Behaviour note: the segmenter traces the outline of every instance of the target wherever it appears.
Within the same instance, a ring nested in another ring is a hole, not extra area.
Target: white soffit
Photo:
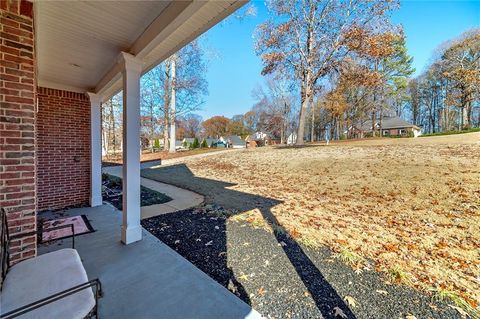
[[[34,1],[35,12],[36,42],[39,87],[49,83],[55,86],[64,86],[83,91],[95,86],[104,73],[112,66],[120,51],[129,49],[132,44],[169,3],[168,1]]]
[[[38,74],[38,85],[81,92],[90,91],[101,93],[105,99],[121,89],[120,75],[115,67],[118,55],[123,51],[133,53],[144,61],[144,73],[242,6],[246,1],[241,0],[185,1],[40,1],[34,1]]]

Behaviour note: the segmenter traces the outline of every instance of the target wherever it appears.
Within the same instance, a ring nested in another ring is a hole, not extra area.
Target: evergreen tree
[[[401,32],[393,38],[392,49],[393,47],[393,54],[385,58],[382,64],[382,72],[386,84],[385,91],[385,98],[391,100],[391,105],[395,108],[396,115],[401,116],[403,115],[403,109],[408,99],[407,89],[410,76],[416,71],[412,66],[413,61],[413,57],[409,55],[406,45],[406,39],[404,34]]]
[[[160,149],[160,141],[158,138],[154,140],[154,148],[156,149]]]
[[[200,146],[200,145],[199,141],[197,137],[195,137],[193,142],[192,144],[192,148],[195,149],[199,148]]]

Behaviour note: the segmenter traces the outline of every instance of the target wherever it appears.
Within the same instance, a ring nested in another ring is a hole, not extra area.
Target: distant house
[[[235,148],[233,149],[240,148],[244,148],[246,147],[246,143],[241,137],[234,135],[230,136],[229,136],[225,139],[228,148]]]
[[[214,142],[215,147],[234,148],[245,148],[246,146],[246,142],[240,137],[238,136],[233,135],[225,137],[221,136],[219,139]]]
[[[215,141],[213,145],[215,146],[213,147],[220,148],[227,148],[227,144],[226,140],[225,140],[221,137]]]
[[[287,143],[288,145],[292,145],[296,143],[297,139],[297,134],[294,132],[290,134],[287,139]]]
[[[381,123],[381,127],[383,136],[411,136],[416,137],[421,135],[421,128],[415,125],[408,122],[397,116],[384,116]],[[357,126],[351,126],[349,129],[350,135],[356,138],[361,138],[367,135],[372,134],[372,120],[368,120]],[[377,119],[375,123],[375,130],[380,132],[380,120]]]
[[[246,144],[246,147],[254,147],[270,145],[279,144],[280,140],[276,138],[274,138],[270,135],[266,133],[260,131],[250,135],[248,135],[245,140]]]

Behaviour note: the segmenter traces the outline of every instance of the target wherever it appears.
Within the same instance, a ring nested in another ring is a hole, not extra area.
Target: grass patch
[[[401,284],[407,284],[407,285],[412,283],[411,279],[411,275],[400,267],[399,266],[395,266],[395,267],[388,269],[387,269],[386,273],[390,281],[394,283]]]
[[[215,216],[217,218],[227,219],[233,216],[235,216],[236,212],[229,210],[228,210],[221,208],[217,208],[213,209],[211,206],[207,205],[205,207],[208,212],[208,214]]]
[[[341,260],[348,265],[354,267],[358,268],[359,267],[365,262],[364,258],[356,253],[351,251],[347,249],[342,249],[339,253],[335,255],[335,257]]]
[[[480,128],[471,128],[469,129],[457,131],[449,131],[443,132],[429,133],[421,135],[420,137],[438,136],[447,135],[452,135],[469,133],[476,132],[480,132]]]
[[[318,241],[312,238],[305,236],[300,236],[297,241],[301,244],[307,247],[311,248],[315,248],[319,246],[319,245]]]
[[[462,309],[472,318],[476,319],[480,319],[480,311],[477,304],[472,300],[470,300],[450,290],[444,289],[438,288],[440,289],[432,289],[434,295],[432,299],[447,302],[452,302],[458,307]]]

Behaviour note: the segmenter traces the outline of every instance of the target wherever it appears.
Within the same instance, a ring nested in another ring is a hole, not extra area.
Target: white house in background
[[[215,142],[217,147],[234,148],[246,148],[246,143],[241,137],[233,135],[225,137],[222,136]]]
[[[268,138],[268,134],[264,133],[265,132],[257,131],[259,132],[255,132],[251,137],[252,139],[257,141],[260,140],[266,140]]]
[[[287,139],[287,143],[288,145],[292,145],[296,143],[297,139],[297,134],[294,132],[290,134]]]
[[[242,148],[246,148],[246,143],[242,138],[238,136],[232,135],[233,136],[228,136],[226,139],[228,149],[229,148],[235,148],[233,149]]]

